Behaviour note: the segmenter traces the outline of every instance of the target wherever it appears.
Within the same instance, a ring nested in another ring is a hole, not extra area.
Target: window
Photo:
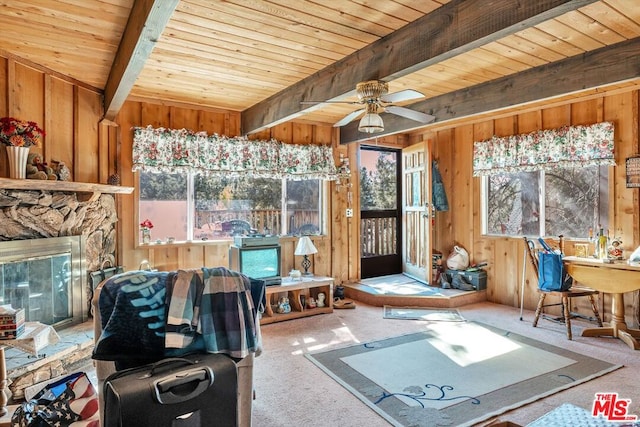
[[[184,241],[188,239],[188,200],[189,176],[180,174],[162,174],[140,173],[139,223],[148,218],[154,226],[151,231],[153,239],[159,239],[164,240],[170,237]]]
[[[385,151],[362,148],[360,152],[361,174],[360,180],[361,192],[361,208],[363,211],[370,210],[395,210],[397,206],[397,152]]]
[[[560,168],[552,170],[493,175],[484,178],[485,229],[487,234],[500,235],[530,235],[552,236],[562,235],[566,237],[583,238],[588,237],[590,228],[596,232],[599,227],[608,228],[608,166],[588,166],[580,168]]]
[[[171,236],[180,241],[228,238],[236,234],[262,233],[267,234],[317,234],[321,229],[321,180],[316,179],[297,181],[282,179],[243,177],[216,177],[188,174],[161,174],[140,172],[140,188],[139,211],[140,222],[147,218],[153,223],[152,240],[159,239],[164,241]]]

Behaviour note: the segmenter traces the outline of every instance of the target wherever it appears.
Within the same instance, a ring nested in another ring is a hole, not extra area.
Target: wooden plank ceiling
[[[354,86],[360,81],[378,79],[389,82],[389,92],[415,88],[426,97],[404,106],[436,116],[436,123],[594,88],[636,84],[640,75],[640,0],[541,0],[524,2],[515,0],[269,0],[8,0],[0,10],[0,55],[18,58],[105,93],[105,116],[112,120],[125,99],[143,99],[242,112],[243,132],[249,133],[290,120],[332,124],[361,106],[346,104],[300,105],[300,101],[355,100]],[[385,135],[423,126],[417,122],[384,113]],[[341,128],[341,142],[361,140],[371,136],[357,132],[357,120]]]

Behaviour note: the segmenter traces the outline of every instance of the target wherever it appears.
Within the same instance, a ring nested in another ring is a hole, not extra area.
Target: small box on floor
[[[454,275],[460,275],[464,282],[466,282],[472,285],[474,290],[482,290],[486,289],[487,279],[487,274],[485,270],[465,271],[467,270],[454,270],[448,269],[446,273],[450,282],[453,283]]]
[[[9,306],[0,306],[0,339],[14,339],[19,337],[24,332],[25,326],[25,313],[24,309],[14,309]]]

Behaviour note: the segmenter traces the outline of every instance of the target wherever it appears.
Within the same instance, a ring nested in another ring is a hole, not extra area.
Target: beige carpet
[[[255,360],[254,379],[256,397],[253,407],[253,426],[258,427],[279,427],[287,425],[322,426],[359,426],[376,427],[389,426],[389,422],[365,405],[356,397],[305,358],[304,354],[338,348],[426,330],[427,321],[415,320],[391,321],[382,318],[380,308],[358,302],[356,310],[337,310],[332,313],[263,326],[264,353]],[[525,426],[566,402],[585,409],[591,409],[596,392],[615,391],[622,398],[632,399],[635,413],[640,413],[640,393],[637,386],[637,374],[640,370],[640,352],[632,350],[619,340],[608,338],[589,338],[580,336],[580,330],[592,324],[580,321],[573,322],[574,340],[569,342],[563,325],[541,321],[537,328],[532,327],[533,312],[525,311],[521,322],[519,309],[491,303],[479,303],[458,308],[466,320],[487,324],[611,363],[625,365],[621,369],[508,412],[497,417]]]
[[[306,357],[395,426],[469,426],[540,398],[577,385],[619,368],[615,365],[498,329],[476,323],[448,323],[432,323],[425,331],[318,353],[307,354]]]

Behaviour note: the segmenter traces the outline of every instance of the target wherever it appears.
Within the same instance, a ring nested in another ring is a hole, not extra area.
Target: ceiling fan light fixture
[[[366,113],[359,122],[358,131],[365,133],[376,133],[384,131],[384,126],[382,118],[376,113]]]
[[[388,94],[388,83],[381,81],[375,80],[370,81],[361,82],[356,85],[356,92],[358,97],[361,101],[376,100],[382,96]]]

